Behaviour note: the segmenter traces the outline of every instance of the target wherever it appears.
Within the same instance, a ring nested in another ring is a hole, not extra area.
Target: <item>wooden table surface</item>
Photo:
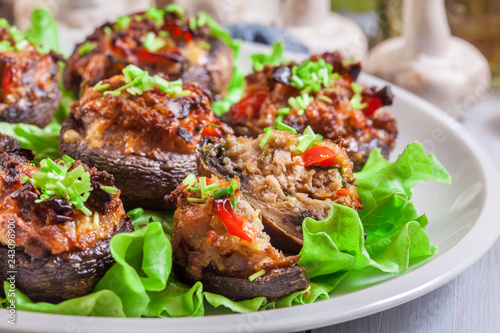
[[[493,247],[477,262],[452,281],[430,293],[412,301],[394,308],[359,319],[319,329],[307,331],[313,333],[349,333],[353,332],[374,333],[421,333],[446,333],[450,332],[457,333],[493,333],[500,332],[500,240],[497,240]],[[500,90],[493,90],[476,108],[473,113],[464,120],[463,124],[472,135],[484,146],[488,148],[496,162],[500,166]],[[500,223],[500,214],[498,220],[491,222]]]

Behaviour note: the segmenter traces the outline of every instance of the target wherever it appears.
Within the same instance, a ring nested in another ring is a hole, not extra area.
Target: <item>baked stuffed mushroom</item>
[[[211,91],[214,96],[225,93],[232,76],[233,60],[233,50],[225,43],[230,41],[230,35],[224,30],[210,17],[204,13],[189,17],[177,6],[171,5],[163,9],[151,8],[145,12],[119,18],[116,23],[107,23],[96,29],[94,33],[86,38],[86,41],[77,45],[74,52],[68,60],[63,76],[65,88],[78,93],[82,84],[92,86],[101,80],[120,74],[123,68],[129,64],[133,64],[153,74],[159,74],[172,80],[181,79],[185,82],[192,81],[198,82],[202,87]],[[223,42],[219,37],[225,38]]]
[[[196,173],[195,146],[203,136],[221,136],[225,132],[232,132],[230,128],[217,120],[210,107],[208,94],[195,83],[188,83],[183,87],[181,81],[167,81],[157,76],[153,76],[130,64],[124,71],[124,75],[120,75],[104,81],[94,87],[86,87],[79,101],[73,104],[71,114],[62,124],[59,151],[101,170],[105,170],[114,175],[116,184],[122,191],[122,199],[126,207],[140,207],[156,209],[166,209],[163,197],[172,191],[190,173]]]
[[[177,274],[190,281],[202,281],[206,290],[226,296],[234,300],[250,299],[259,296],[274,298],[285,296],[295,291],[307,288],[308,282],[301,269],[296,263],[300,256],[287,257],[270,244],[270,240],[264,231],[259,212],[240,197],[239,182],[237,176],[229,181],[213,176],[209,178],[190,175],[170,196],[167,200],[175,202],[178,208],[175,213],[172,237],[173,257]]]
[[[57,62],[58,56],[54,54],[41,54],[32,43],[25,39],[24,35],[16,28],[9,25],[5,19],[0,19],[0,76],[1,80],[0,91],[0,121],[15,123],[26,123],[44,127],[51,121],[59,105],[61,94],[58,83],[58,67]]]
[[[109,247],[111,237],[119,233],[132,231],[130,220],[126,215],[119,197],[121,193],[114,185],[112,176],[105,172],[100,172],[66,156],[56,161],[44,159],[39,166],[29,162],[33,157],[31,151],[17,148],[10,140],[1,140],[6,144],[0,153],[0,280],[6,280],[11,271],[16,271],[16,287],[35,301],[46,301],[55,302],[88,294],[104,274],[114,263]]]
[[[347,64],[337,51],[314,56],[302,63],[276,66],[265,66],[263,70],[246,76],[246,88],[242,99],[231,107],[230,111],[223,116],[223,120],[233,126],[236,134],[255,137],[263,132],[264,128],[274,126],[280,123],[290,126],[302,133],[308,125],[317,133],[333,141],[343,138],[348,144],[347,151],[354,164],[354,170],[360,170],[366,161],[372,149],[378,147],[386,157],[393,148],[397,133],[396,121],[393,116],[381,107],[392,104],[392,96],[389,86],[378,90],[373,87],[360,86],[354,82],[360,71],[359,63]]]
[[[323,140],[308,127],[302,136],[297,136],[287,131],[266,129],[267,132],[254,139],[229,135],[222,139],[212,138],[205,139],[197,154],[198,174],[207,176],[213,174],[219,177],[231,177],[238,176],[241,180],[242,197],[254,208],[260,210],[266,232],[278,248],[296,253],[300,250],[303,241],[302,230],[302,222],[307,216],[321,221],[327,217],[332,204],[340,204],[356,209],[361,208],[361,201],[357,193],[352,172],[352,164],[343,147],[328,140]]]

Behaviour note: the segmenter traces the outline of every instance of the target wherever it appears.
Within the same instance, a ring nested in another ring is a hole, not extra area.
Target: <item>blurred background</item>
[[[29,24],[30,13],[36,7],[47,6],[61,25],[61,35],[68,40],[81,40],[97,26],[107,21],[112,21],[119,16],[147,9],[151,3],[157,6],[164,6],[174,1],[193,13],[202,10],[209,12],[223,24],[228,25],[240,22],[256,23],[268,26],[281,27],[288,31],[307,47],[309,52],[314,53],[333,48],[344,48],[347,56],[355,55],[360,58],[364,56],[369,48],[387,38],[400,35],[402,30],[402,0],[254,0],[250,1],[234,0],[104,0],[1,0],[0,15],[21,28],[26,28]],[[478,48],[488,59],[495,75],[500,69],[500,1],[492,0],[445,0],[448,19],[453,35],[466,39]],[[65,45],[68,53],[72,51],[72,45]],[[355,34],[361,30],[365,37],[360,37]],[[309,34],[310,30],[316,31],[313,35]],[[267,39],[262,37],[261,42]]]
[[[201,10],[209,13],[230,30],[234,37],[253,42],[271,44],[276,40],[284,41],[287,50],[314,54],[338,49],[345,57],[352,57],[362,62],[366,71],[403,87],[427,99],[458,119],[464,118],[484,97],[490,86],[490,76],[493,86],[500,86],[500,1],[496,0],[252,0],[106,0],[0,0],[0,16],[6,18],[21,29],[28,27],[32,10],[42,6],[48,7],[60,25],[61,46],[66,56],[72,53],[76,42],[80,42],[98,26],[107,21],[114,21],[117,17],[145,10],[151,5],[162,7],[175,1],[192,15]],[[440,46],[459,42],[451,38],[450,33],[470,43],[456,48],[449,46],[449,54],[438,54]],[[398,49],[392,44],[402,40],[406,43],[403,49]],[[387,68],[387,59],[391,59],[391,68]],[[442,6],[444,17],[438,15]]]

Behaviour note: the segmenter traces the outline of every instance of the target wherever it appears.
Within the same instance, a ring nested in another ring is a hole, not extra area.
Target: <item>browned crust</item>
[[[206,62],[198,65],[180,54],[186,47],[186,41],[177,39],[175,49],[169,49],[161,61],[147,64],[142,63],[135,57],[130,55],[132,50],[139,50],[144,51],[141,40],[148,31],[168,31],[172,28],[155,28],[154,22],[147,18],[140,21],[133,20],[129,28],[125,30],[114,31],[111,37],[107,37],[103,30],[105,26],[112,28],[113,24],[106,24],[98,28],[83,42],[77,45],[74,52],[69,58],[63,74],[63,80],[65,88],[78,94],[82,86],[91,86],[102,80],[121,73],[122,69],[129,64],[134,64],[153,74],[161,75],[172,80],[181,79],[186,82],[193,81],[197,82],[204,88],[208,89],[213,95],[224,95],[231,80],[234,57],[232,49],[219,39],[209,36],[210,31],[206,26],[194,32],[190,31],[186,23],[175,17],[171,16],[166,18],[166,25],[176,25],[182,27],[183,31],[194,34],[193,42],[197,43],[201,42],[208,43],[211,47],[207,54]],[[97,48],[81,56],[78,52],[79,47],[86,42],[97,42]]]
[[[129,155],[125,157],[115,149],[105,148],[89,148],[84,141],[72,143],[66,142],[61,135],[59,149],[61,154],[66,154],[100,170],[106,170],[114,176],[116,186],[121,190],[121,199],[126,208],[140,207],[152,209],[167,209],[164,199],[165,195],[170,193],[190,173],[196,173],[196,164],[194,154],[168,153],[169,158],[165,163],[145,157]],[[78,126],[71,115],[62,122],[61,134],[69,129],[79,130]]]
[[[65,252],[58,254],[53,254],[43,258],[33,258],[25,253],[23,249],[16,248],[14,256],[15,260],[15,286],[34,301],[56,302],[85,295],[91,293],[97,283],[115,262],[110,253],[110,241],[113,236],[120,233],[131,232],[133,228],[130,222],[130,217],[125,217],[108,238],[97,242],[93,247],[78,251]],[[5,281],[9,276],[9,254],[7,245],[0,245],[0,281]]]
[[[61,93],[58,82],[58,66],[55,59],[50,55],[41,55],[31,43],[23,49],[18,51],[0,53],[0,121],[12,123],[22,123],[33,124],[40,127],[44,127],[49,124],[58,108],[61,97]],[[6,86],[7,77],[11,77],[11,82]]]

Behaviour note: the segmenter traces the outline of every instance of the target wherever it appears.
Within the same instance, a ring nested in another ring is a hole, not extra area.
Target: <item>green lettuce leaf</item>
[[[37,161],[48,157],[54,159],[60,157],[58,146],[59,142],[60,124],[53,122],[44,128],[40,128],[34,125],[29,124],[17,123],[13,124],[4,122],[0,122],[0,133],[16,138],[19,142],[21,147],[24,148],[31,149],[34,153]]]
[[[245,313],[250,312],[257,311],[267,304],[267,299],[264,297],[256,297],[252,299],[240,301],[235,301],[231,300],[224,296],[207,292],[205,292],[204,295],[206,301],[215,308],[221,307],[225,307],[233,312],[240,313]]]
[[[162,225],[164,232],[168,235],[172,235],[173,217],[175,211],[163,211],[145,210],[139,207],[131,210],[127,212],[127,215],[131,217],[131,222],[135,230],[138,230],[151,223],[158,222]]]
[[[316,221],[311,218],[306,218],[303,223],[303,228],[304,244],[299,254],[301,255],[298,265],[303,266],[306,270],[311,278],[322,275],[331,274],[343,270],[364,268],[368,266],[370,259],[364,248],[364,235],[363,226],[356,211],[351,208],[344,206],[335,204],[331,208],[329,215],[324,221]]]
[[[191,287],[173,278],[171,278],[166,288],[162,291],[149,293],[151,301],[147,309],[146,316],[153,317],[183,317],[202,316],[204,315],[203,292],[203,287],[201,282],[197,282]]]
[[[234,61],[235,65],[233,68],[233,74],[225,96],[222,99],[213,101],[211,106],[213,111],[216,115],[220,116],[228,111],[232,105],[240,100],[243,94],[246,84],[245,80],[245,76],[242,70],[236,65],[238,61],[240,54],[241,40],[235,40],[229,45],[232,47],[234,54]]]
[[[376,256],[382,253],[388,245],[409,221],[418,221],[424,228],[428,222],[426,215],[420,215],[410,200],[412,195],[411,189],[418,184],[430,180],[438,181],[447,184],[451,184],[451,178],[447,171],[432,154],[426,155],[420,143],[415,142],[408,145],[395,162],[388,162],[382,156],[379,149],[373,150],[367,162],[361,172],[355,173],[356,183],[364,208],[358,212],[367,235],[366,242],[366,249],[371,256]]]
[[[149,224],[143,228],[128,234],[119,234],[111,239],[110,250],[116,263],[97,284],[93,291],[110,290],[116,293],[122,301],[125,314],[129,317],[140,317],[146,313],[150,298],[147,291],[157,292],[164,289],[171,271],[172,261],[172,251],[170,243],[163,231],[161,224],[157,222]]]
[[[283,42],[277,41],[273,43],[272,51],[270,54],[264,53],[251,55],[250,57],[253,63],[254,71],[261,71],[265,65],[280,65],[283,61],[283,55],[285,48]]]
[[[14,296],[16,306],[16,310],[21,310],[37,312],[71,315],[118,317],[125,317],[120,299],[116,294],[109,290],[105,290],[97,292],[81,297],[64,301],[58,304],[42,302],[35,303],[17,289]],[[7,296],[10,282],[5,281],[4,284],[4,289]],[[9,296],[6,300],[10,301]]]
[[[61,51],[59,41],[58,25],[47,8],[41,8],[33,10],[31,18],[31,25],[25,33],[26,38],[36,46],[40,52],[46,54],[53,50],[61,54]]]

